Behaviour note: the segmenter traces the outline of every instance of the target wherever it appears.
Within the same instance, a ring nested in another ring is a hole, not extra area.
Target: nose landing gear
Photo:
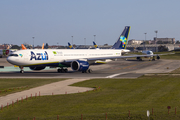
[[[20,70],[21,68],[20,73],[24,73],[24,72],[23,68],[25,67],[19,66]]]

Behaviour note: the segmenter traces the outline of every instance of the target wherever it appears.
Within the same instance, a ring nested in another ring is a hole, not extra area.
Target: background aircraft
[[[70,49],[74,49],[74,48],[68,41],[68,45]]]
[[[5,49],[0,49],[0,58],[4,57],[2,56],[7,56],[13,52],[15,50]]]
[[[94,44],[95,49],[99,49],[98,45],[93,41],[93,46]]]

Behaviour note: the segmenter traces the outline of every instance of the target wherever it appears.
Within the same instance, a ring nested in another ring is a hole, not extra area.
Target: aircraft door
[[[28,61],[28,55],[26,54],[23,55],[25,61]]]

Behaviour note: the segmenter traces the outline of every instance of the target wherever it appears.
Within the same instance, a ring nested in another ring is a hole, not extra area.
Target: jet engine
[[[157,59],[160,59],[160,56],[157,56]]]
[[[89,66],[89,63],[86,61],[76,60],[78,61],[73,61],[71,64],[71,66],[72,70],[79,71],[84,71],[88,70]]]
[[[46,66],[33,66],[29,67],[31,70],[41,70],[45,69]]]

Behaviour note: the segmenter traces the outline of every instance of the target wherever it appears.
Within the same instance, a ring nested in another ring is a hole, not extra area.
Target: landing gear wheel
[[[90,69],[88,69],[88,73],[92,73],[92,70]]]
[[[20,73],[24,73],[24,70],[20,70]]]
[[[20,72],[20,73],[24,73],[23,66],[18,67],[21,69]]]
[[[57,69],[57,72],[60,73],[63,71],[61,69]]]
[[[68,71],[68,69],[64,69],[64,72],[67,73]]]
[[[68,71],[68,69],[57,69],[57,72],[62,73],[67,73]]]

